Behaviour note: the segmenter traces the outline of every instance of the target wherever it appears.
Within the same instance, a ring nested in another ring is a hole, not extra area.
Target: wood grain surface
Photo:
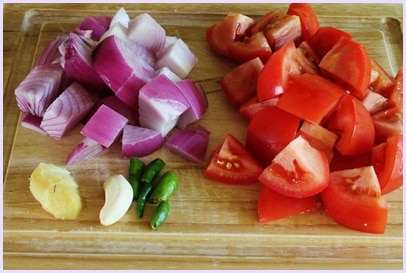
[[[403,265],[403,195],[400,189],[388,195],[389,217],[386,233],[382,235],[367,234],[343,228],[330,219],[321,207],[314,212],[264,224],[258,223],[256,203],[261,186],[259,182],[246,186],[228,186],[210,181],[203,177],[202,172],[211,154],[227,133],[231,133],[244,143],[247,124],[227,101],[218,83],[219,79],[236,64],[216,54],[208,46],[204,35],[207,27],[219,21],[229,12],[237,12],[256,17],[272,9],[286,10],[288,4],[127,4],[123,5],[131,16],[144,12],[150,13],[165,29],[168,35],[175,35],[184,40],[200,60],[188,77],[201,83],[208,97],[209,109],[199,124],[211,131],[210,142],[205,162],[201,164],[191,163],[175,155],[164,148],[145,158],[145,163],[158,156],[167,162],[166,168],[174,170],[182,180],[171,200],[172,210],[166,223],[157,231],[152,231],[148,224],[153,208],[149,204],[143,219],[137,219],[134,204],[118,223],[107,227],[101,225],[98,216],[104,202],[103,181],[111,175],[120,173],[127,176],[129,161],[121,158],[119,142],[112,146],[107,153],[82,164],[67,166],[79,184],[85,207],[76,221],[57,220],[44,211],[28,190],[28,178],[40,161],[63,165],[68,154],[82,138],[79,127],[58,141],[20,126],[20,113],[15,103],[14,90],[30,70],[41,52],[52,39],[64,31],[70,31],[88,15],[113,15],[121,5],[113,4],[4,4],[3,9],[3,179],[3,268],[8,269],[401,269]],[[355,39],[365,44],[370,55],[394,75],[403,64],[402,39],[402,4],[315,4],[314,8],[322,25],[332,25],[350,32]]]

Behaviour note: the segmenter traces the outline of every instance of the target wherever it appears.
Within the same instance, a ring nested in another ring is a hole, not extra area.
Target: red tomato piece
[[[261,61],[265,62],[269,59],[272,54],[272,50],[268,43],[266,38],[262,32],[258,32],[250,37],[245,37],[243,41],[237,41],[231,44],[229,48],[230,56],[235,60],[239,62],[245,62],[257,57],[261,58]]]
[[[334,154],[332,159],[330,162],[330,170],[331,172],[336,171],[364,167],[368,166],[372,164],[371,161],[372,154],[371,150],[368,151],[364,153],[353,155],[343,155],[339,152],[336,150],[334,150]]]
[[[284,16],[270,24],[267,25],[263,31],[266,38],[269,44],[274,51],[276,51],[284,45],[289,42],[293,42],[298,41],[301,37],[301,25],[300,18],[295,15],[284,15]]]
[[[313,196],[306,198],[296,198],[288,197],[284,195],[280,194],[273,190],[268,187],[264,186],[261,191],[259,196],[258,203],[258,212],[259,222],[268,222],[280,219],[289,217],[294,215],[301,214],[315,210],[317,208],[317,204],[315,196]]]
[[[339,138],[336,144],[336,148],[344,155],[348,155],[364,153],[371,149],[374,143],[375,135],[375,130],[374,123],[369,113],[363,104],[357,99],[351,95],[347,94],[340,101],[336,111],[331,116],[327,122],[326,127],[329,130],[337,134]]]
[[[334,47],[334,45],[343,37],[348,39],[352,39],[352,36],[348,33],[344,31],[334,27],[328,26],[320,26],[314,34],[309,41],[309,44],[320,60]]]
[[[256,95],[256,85],[258,76],[264,65],[261,60],[257,57],[238,66],[231,71],[227,74],[220,80],[220,84],[223,90],[230,101],[234,105],[238,106],[244,103]]]
[[[240,141],[230,134],[228,134],[223,141],[223,142],[214,152],[209,163],[204,172],[205,176],[210,179],[228,184],[248,184],[257,180],[263,169],[261,165],[245,148]]]
[[[324,190],[328,185],[329,173],[329,166],[326,154],[311,146],[307,140],[300,136],[298,136],[285,147],[282,151],[277,154],[269,166],[267,166],[258,178],[260,182],[279,193],[294,198],[306,198],[317,194]]]
[[[269,25],[273,24],[285,15],[280,11],[274,11],[272,10],[256,19],[252,25],[248,28],[247,32],[247,36],[251,36],[256,33],[261,32]]]
[[[312,37],[319,27],[319,22],[316,14],[312,8],[310,4],[304,3],[294,3],[290,4],[288,9],[287,14],[292,15],[296,15],[300,17],[301,27],[302,32],[301,37],[302,35],[302,40],[307,41],[309,41],[311,37]]]
[[[371,68],[372,72],[371,77],[371,81],[369,87],[372,91],[376,92],[385,96],[386,97],[388,97],[388,92],[392,89],[393,89],[396,84],[396,82],[394,78],[388,75],[388,73],[375,61],[371,59]]]
[[[206,39],[211,48],[217,52],[225,56],[231,57],[230,49],[230,45],[237,41],[241,41],[245,36],[245,32],[254,21],[253,19],[245,15],[232,13],[228,15],[221,21],[210,27],[206,31]]]
[[[372,166],[369,167],[331,172],[330,177],[329,185],[325,190],[321,192],[321,196],[323,204],[328,214],[339,224],[352,229],[364,232],[384,234],[386,228],[388,211],[386,201],[384,197],[380,195],[379,182]]]
[[[258,100],[256,96],[255,96],[240,106],[239,111],[239,112],[245,120],[250,121],[255,114],[261,110],[268,107],[275,107],[279,98],[280,97],[277,97],[260,102]]]
[[[387,142],[381,144],[372,148],[372,162],[380,184],[382,195],[393,191],[403,185],[403,135],[399,134],[388,138]]]
[[[265,166],[269,165],[274,157],[295,138],[297,131],[299,127],[300,119],[295,116],[276,107],[268,107],[257,112],[252,118],[248,126],[246,141],[246,148]]]
[[[396,109],[400,114],[403,120],[403,66],[398,72],[395,78],[395,83],[396,83],[390,91],[388,97],[389,101],[388,102],[388,106],[391,107],[395,107]]]
[[[264,67],[260,73],[257,82],[257,96],[260,101],[266,100],[282,94],[288,84],[288,77],[292,75],[297,75],[301,74],[301,68],[297,60],[298,54],[295,45],[293,41],[291,41],[275,52],[272,55],[265,64]]]
[[[291,81],[284,93],[280,97],[277,106],[282,109],[302,119],[318,124],[329,114],[335,109],[339,100],[346,92],[341,87],[318,75],[306,73],[299,76],[292,77]]]
[[[341,38],[328,53],[324,56],[319,65],[319,66],[323,73],[342,84],[351,91],[351,94],[360,99],[364,98],[368,91],[371,75],[371,62],[366,49],[364,45],[348,38]]]

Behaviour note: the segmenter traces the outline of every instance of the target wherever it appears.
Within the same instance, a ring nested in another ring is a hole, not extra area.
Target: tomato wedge
[[[372,162],[380,184],[382,195],[393,191],[403,185],[403,135],[399,134],[391,137],[385,142],[372,148]]]
[[[256,181],[263,169],[261,165],[245,148],[240,141],[230,134],[227,134],[223,141],[223,143],[217,148],[212,156],[210,161],[204,172],[205,176],[210,179],[228,184],[247,184]]]
[[[311,146],[307,140],[300,136],[298,136],[285,147],[282,151],[277,154],[272,162],[261,174],[258,179],[262,183],[280,194],[295,198],[304,198],[312,196],[321,192],[328,186],[329,172],[329,166],[326,154]]]
[[[369,113],[363,104],[357,99],[348,93],[347,95],[344,95],[336,111],[331,116],[326,125],[327,129],[337,134],[339,138],[336,144],[336,148],[344,155],[348,155],[364,153],[371,149],[374,143],[375,135],[375,129],[373,121]]]
[[[379,182],[372,166],[362,168],[338,171],[330,173],[330,178],[329,185],[325,190],[321,192],[321,196],[323,204],[328,214],[339,224],[352,229],[364,232],[384,234],[386,228],[388,211],[386,201],[384,197],[380,195]]]
[[[258,215],[259,221],[263,223],[289,217],[294,215],[301,214],[315,210],[317,208],[317,204],[315,196],[313,196],[306,198],[301,198],[299,199],[285,196],[274,191],[268,187],[264,186],[261,191],[258,200]]]
[[[330,77],[344,85],[351,93],[351,94],[360,99],[363,99],[367,93],[371,77],[371,63],[370,58],[364,45],[348,38],[341,38],[328,53],[324,56],[319,65],[322,71]]]
[[[319,22],[316,14],[312,8],[310,4],[304,3],[294,3],[290,4],[288,9],[287,14],[291,15],[295,15],[299,16],[301,23],[301,32],[302,40],[307,41],[311,40],[310,39],[318,29],[319,27]]]
[[[320,26],[314,34],[309,41],[310,46],[318,57],[318,58],[322,59],[334,46],[338,41],[342,38],[352,39],[352,36],[348,33],[344,31],[334,27],[328,26]]]

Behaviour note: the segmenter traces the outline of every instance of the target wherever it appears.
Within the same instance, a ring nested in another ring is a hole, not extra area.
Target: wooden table
[[[148,161],[159,155],[168,162],[167,168],[174,169],[181,177],[182,183],[172,200],[173,210],[166,224],[156,233],[147,227],[149,211],[144,219],[136,219],[133,206],[121,221],[109,227],[103,227],[98,220],[98,213],[104,201],[102,182],[113,173],[127,173],[128,161],[121,159],[118,145],[112,147],[107,155],[69,169],[78,181],[85,206],[77,221],[58,221],[40,208],[28,189],[28,177],[40,161],[63,164],[66,156],[81,138],[78,129],[59,142],[19,126],[20,114],[15,101],[14,90],[32,67],[40,52],[59,32],[72,30],[85,16],[106,14],[111,16],[121,5],[113,4],[4,4],[3,55],[3,169],[4,184],[3,253],[4,269],[302,269],[401,269],[403,261],[403,201],[401,189],[388,195],[389,217],[387,230],[384,235],[365,234],[340,227],[329,218],[321,208],[311,213],[264,224],[257,223],[256,202],[260,188],[259,184],[231,187],[206,180],[201,174],[205,164],[192,164],[163,149],[144,160]],[[210,108],[200,123],[212,132],[207,159],[228,131],[244,142],[246,125],[234,108],[228,104],[217,82],[220,77],[233,68],[235,64],[213,53],[208,47],[204,37],[204,30],[232,11],[254,16],[261,15],[272,9],[286,10],[286,4],[127,4],[125,8],[132,15],[142,12],[150,12],[166,29],[168,35],[177,35],[188,43],[199,59],[199,63],[189,76],[193,80],[201,82],[207,94]],[[393,75],[402,65],[402,4],[314,4],[314,8],[322,25],[331,25],[350,31],[355,38],[367,45],[368,52]]]

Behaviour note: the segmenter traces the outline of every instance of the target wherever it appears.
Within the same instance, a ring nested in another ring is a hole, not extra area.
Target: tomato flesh
[[[254,182],[261,173],[263,169],[261,165],[245,148],[240,141],[230,134],[227,134],[222,143],[214,152],[209,163],[204,172],[206,177],[216,181],[228,184],[248,184]]]
[[[309,41],[310,46],[318,57],[321,60],[334,46],[341,38],[351,39],[353,37],[348,33],[335,27],[327,26],[320,26],[314,34]]]
[[[264,186],[261,191],[258,200],[258,217],[259,221],[263,223],[289,217],[294,215],[301,214],[315,210],[317,208],[317,204],[315,196],[313,196],[306,198],[294,198],[283,195],[273,190],[268,187]]]
[[[328,214],[339,224],[352,229],[364,232],[375,233],[384,233],[386,228],[388,210],[385,198],[379,194],[377,195],[371,194],[370,189],[375,189],[380,184],[372,166],[362,168],[332,172],[331,171],[329,185],[325,190],[321,192],[321,196],[323,204]],[[362,185],[362,191],[353,185]]]
[[[287,14],[291,15],[295,15],[299,16],[301,24],[301,32],[302,40],[307,41],[311,40],[310,39],[318,29],[320,26],[319,27],[319,22],[315,12],[314,11],[310,5],[306,3],[292,3],[291,5],[290,3],[288,10],[287,9]]]
[[[265,185],[281,194],[295,198],[304,198],[312,196],[321,192],[328,186],[329,168],[328,160],[325,154],[311,146],[307,140],[300,136],[291,141],[281,152],[279,152],[269,166],[265,168],[259,177],[258,180]]]

